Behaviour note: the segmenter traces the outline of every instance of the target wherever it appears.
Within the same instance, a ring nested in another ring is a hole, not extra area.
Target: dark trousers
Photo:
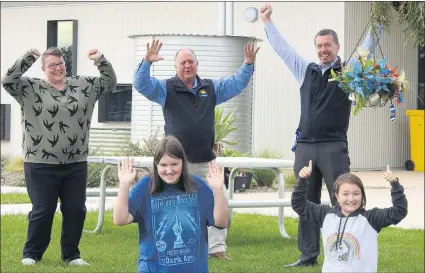
[[[70,261],[81,257],[78,247],[82,234],[86,213],[86,208],[85,204],[86,198],[87,174],[87,162],[79,162],[77,163],[53,165],[54,164],[24,163],[24,170],[27,189],[32,205],[32,210],[28,215],[28,226],[27,239],[23,251],[23,258],[32,258],[40,261],[50,242],[52,225],[54,216],[57,206],[58,197],[61,203],[60,208],[62,213],[61,258],[65,261]]]
[[[324,178],[330,197],[331,202],[334,207],[336,201],[334,191],[334,184],[337,177],[342,174],[350,171],[350,161],[348,151],[348,147],[346,142],[322,142],[318,143],[298,143],[295,153],[294,173],[297,178],[301,169],[308,164],[311,159],[313,163],[313,167],[311,175],[308,179],[309,183],[307,188],[306,199],[314,203],[320,204],[321,200],[322,178]],[[320,253],[320,228],[313,223],[306,221],[304,217],[300,217],[298,228],[298,248],[301,253],[300,260],[316,259]]]

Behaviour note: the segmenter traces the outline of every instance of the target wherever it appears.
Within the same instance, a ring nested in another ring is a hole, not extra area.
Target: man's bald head
[[[187,86],[191,86],[197,74],[197,67],[198,63],[196,55],[194,51],[188,48],[184,48],[179,50],[176,54],[174,59],[175,63],[176,71],[177,75]]]
[[[192,54],[194,59],[197,65],[197,63],[198,63],[196,54],[195,53],[192,49],[188,48],[183,48],[179,50],[178,50],[174,58],[175,65],[177,68],[177,60],[180,54],[180,53],[185,54],[191,53]]]

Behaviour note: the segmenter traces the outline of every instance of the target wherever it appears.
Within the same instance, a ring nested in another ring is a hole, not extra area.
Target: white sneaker
[[[69,261],[69,265],[82,266],[87,266],[91,265],[82,259],[80,258],[77,259],[75,259],[70,262]]]
[[[34,265],[38,263],[35,259],[29,258],[23,258],[21,261],[22,264],[27,266],[30,265]]]

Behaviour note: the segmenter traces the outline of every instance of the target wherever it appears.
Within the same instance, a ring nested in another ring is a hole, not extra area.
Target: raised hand
[[[135,180],[137,173],[136,169],[133,166],[133,159],[123,158],[118,165],[118,176],[120,184],[130,186]]]
[[[384,177],[388,182],[393,183],[398,181],[397,177],[393,175],[392,170],[391,172],[390,167],[391,166],[387,165],[387,169],[385,173],[384,172]]]
[[[263,21],[263,22],[267,22],[271,21],[272,8],[270,4],[264,4],[260,9],[260,15]]]
[[[251,64],[255,62],[257,52],[259,51],[260,47],[258,47],[254,52],[254,44],[252,44],[248,43],[245,47],[244,45],[245,60],[244,63],[247,64]]]
[[[219,166],[215,161],[212,164],[211,161],[208,165],[208,172],[207,177],[206,179],[211,188],[219,189],[223,189],[224,185],[224,168]]]
[[[308,166],[302,168],[299,173],[299,177],[302,178],[307,178],[311,175],[312,171],[312,160],[310,160]]]
[[[100,51],[97,50],[99,49],[92,49],[88,51],[88,58],[91,60],[95,61],[99,59],[102,55]]]
[[[147,43],[147,47],[146,52],[144,59],[149,62],[156,62],[160,60],[161,60],[165,59],[159,55],[159,52],[162,46],[162,42],[161,42],[158,40],[153,40],[151,44]]]
[[[41,56],[39,55],[41,55],[38,49],[32,48],[28,51],[37,59]]]

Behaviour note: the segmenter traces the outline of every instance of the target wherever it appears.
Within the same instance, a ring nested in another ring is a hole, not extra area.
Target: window
[[[67,75],[68,77],[77,75],[77,48],[78,24],[78,20],[62,20],[60,21],[47,21],[47,48],[52,47],[58,47],[63,51],[64,55],[64,59],[66,66]]]
[[[10,133],[11,113],[11,105],[9,104],[1,104],[1,128],[0,132],[1,136],[1,140],[10,141]]]
[[[419,49],[418,73],[418,105],[417,109],[420,110],[424,110],[425,108],[425,46]]]
[[[132,84],[118,84],[115,91],[111,93],[108,93],[100,98],[98,102],[98,122],[131,122],[132,96]]]

